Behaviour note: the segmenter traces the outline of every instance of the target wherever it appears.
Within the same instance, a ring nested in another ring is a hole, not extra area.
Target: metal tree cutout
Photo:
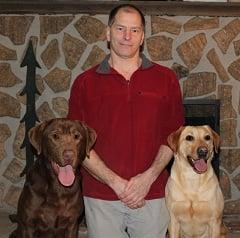
[[[34,161],[34,155],[32,147],[29,141],[28,133],[31,128],[35,126],[37,120],[38,122],[39,120],[36,113],[35,104],[35,94],[41,95],[37,88],[36,83],[36,67],[41,68],[38,63],[37,61],[34,53],[32,41],[30,39],[29,43],[25,56],[20,66],[21,67],[23,67],[27,66],[26,84],[23,90],[20,94],[21,96],[26,95],[26,110],[25,114],[21,120],[20,123],[24,122],[25,124],[25,135],[24,140],[20,148],[26,148],[26,165],[20,176],[22,176],[27,173],[31,166],[33,165]]]

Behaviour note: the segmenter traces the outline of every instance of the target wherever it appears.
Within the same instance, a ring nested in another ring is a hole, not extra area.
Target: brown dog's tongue
[[[196,160],[194,163],[194,166],[197,171],[202,173],[206,171],[207,169],[207,164],[205,160],[203,159],[198,159],[200,160]]]
[[[67,165],[63,167],[60,167],[59,165],[59,169],[58,178],[62,185],[67,186],[71,186],[73,184],[75,177],[72,166],[71,165]]]

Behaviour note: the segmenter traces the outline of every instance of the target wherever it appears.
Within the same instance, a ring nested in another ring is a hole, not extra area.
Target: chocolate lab
[[[222,223],[222,216],[224,205],[224,199],[216,176],[211,165],[211,161],[214,154],[214,148],[216,152],[219,145],[219,135],[208,126],[185,126],[187,127],[182,127],[168,137],[168,143],[172,150],[173,150],[175,159],[171,170],[171,174],[166,187],[166,201],[170,216],[170,221],[169,230],[170,238],[218,238],[226,237],[225,230]]]
[[[96,135],[94,131],[82,122],[59,118],[44,122],[33,128],[29,132],[29,138],[31,143],[38,153],[38,157],[33,166],[26,177],[26,181],[18,202],[17,219],[18,224],[16,229],[10,236],[10,238],[76,238],[78,231],[78,219],[83,210],[83,204],[81,190],[81,179],[79,170],[82,162],[89,154],[89,152],[95,141]]]

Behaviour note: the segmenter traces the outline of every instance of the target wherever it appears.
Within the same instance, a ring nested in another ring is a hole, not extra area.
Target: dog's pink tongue
[[[204,159],[200,159],[196,161],[195,160],[194,165],[195,169],[200,172],[205,172],[207,169],[207,164],[205,160]]]
[[[71,165],[67,165],[63,167],[60,167],[59,165],[59,170],[58,177],[59,181],[63,184],[61,185],[67,186],[71,186],[73,184],[75,177],[72,166]]]

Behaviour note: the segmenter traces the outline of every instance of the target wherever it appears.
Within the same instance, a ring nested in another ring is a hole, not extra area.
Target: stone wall
[[[107,15],[100,15],[90,16],[85,14],[73,15],[43,15],[32,14],[28,15],[0,15],[0,151],[0,206],[6,209],[15,211],[18,198],[25,178],[19,176],[25,165],[25,150],[20,148],[24,137],[24,126],[20,121],[26,111],[26,98],[20,95],[26,81],[26,67],[20,67],[30,39],[32,40],[37,60],[41,68],[37,68],[37,77],[36,81],[38,89],[41,94],[36,99],[37,115],[41,121],[56,117],[65,117],[67,112],[69,92],[72,82],[78,74],[101,61],[108,52],[104,33],[107,20]],[[147,23],[144,53],[152,60],[174,69],[180,81],[184,99],[216,98],[221,100],[220,117],[221,148],[220,159],[220,181],[225,199],[225,215],[240,216],[240,135],[239,131],[240,103],[240,19],[231,17],[151,16],[146,16]],[[240,227],[238,222],[235,228]]]

